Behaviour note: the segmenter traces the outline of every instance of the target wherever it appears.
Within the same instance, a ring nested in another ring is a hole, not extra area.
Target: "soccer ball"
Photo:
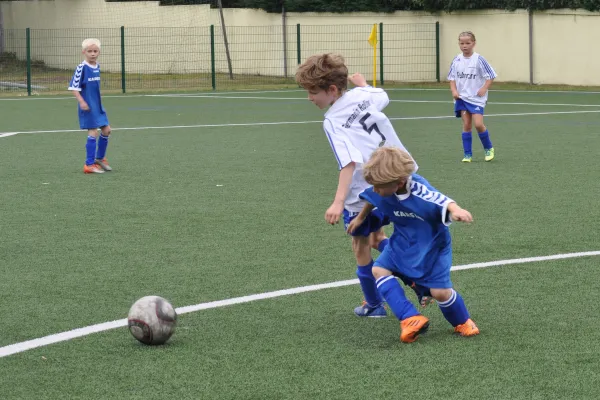
[[[157,345],[164,344],[172,335],[175,329],[177,317],[176,311],[170,303],[162,297],[156,296],[146,296],[136,301],[130,309],[128,316],[128,326],[131,333],[137,340],[147,345]]]

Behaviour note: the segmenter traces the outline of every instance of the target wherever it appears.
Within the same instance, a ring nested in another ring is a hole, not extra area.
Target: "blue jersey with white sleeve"
[[[100,68],[99,64],[91,65],[88,62],[84,61],[78,65],[70,82],[68,90],[79,91],[81,95],[89,107],[89,111],[84,111],[78,104],[78,111],[80,126],[81,129],[94,129],[109,125],[108,119],[104,108],[102,104],[100,90]]]
[[[417,174],[413,174],[406,183],[407,193],[383,197],[379,195],[370,187],[361,193],[360,197],[373,205],[393,222],[394,228],[389,244],[375,264],[414,280],[419,284],[429,287],[451,287],[449,276],[452,261],[451,238],[448,226],[451,222],[447,207],[454,201],[438,191],[424,178]]]

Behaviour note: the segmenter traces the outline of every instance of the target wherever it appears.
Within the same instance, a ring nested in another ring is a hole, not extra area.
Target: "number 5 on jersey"
[[[385,144],[386,140],[385,136],[381,133],[376,123],[371,124],[373,125],[367,126],[366,121],[370,116],[371,118],[371,114],[367,112],[359,121],[363,128],[369,135],[371,134],[373,130],[380,136],[382,140],[379,144],[379,148]]]

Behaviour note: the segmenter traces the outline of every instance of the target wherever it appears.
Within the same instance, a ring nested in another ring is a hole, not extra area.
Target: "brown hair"
[[[470,31],[464,31],[459,34],[458,39],[460,40],[461,37],[467,36],[471,38],[473,42],[476,42],[476,39],[474,33]]]
[[[340,92],[346,91],[348,84],[348,70],[345,64],[344,58],[340,55],[331,53],[315,55],[310,57],[302,64],[298,68],[296,75],[296,82],[305,89],[310,91],[319,90],[328,90],[331,85],[335,85]]]
[[[366,181],[372,185],[382,185],[393,182],[411,175],[415,170],[415,162],[408,152],[396,147],[382,147],[375,150],[372,154],[370,159],[363,167],[363,173]]]

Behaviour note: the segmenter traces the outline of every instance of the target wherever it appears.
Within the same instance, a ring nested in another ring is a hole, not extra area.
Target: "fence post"
[[[27,57],[26,64],[27,86],[27,91],[29,97],[32,93],[31,86],[31,39],[30,28],[26,28],[26,59]]]
[[[211,50],[211,67],[212,85],[212,89],[216,91],[216,78],[215,57],[215,42],[214,25],[211,25],[210,28]]]
[[[435,41],[436,39],[436,78],[437,82],[440,82],[440,32],[439,21],[437,21],[436,24]]]
[[[297,27],[297,51],[297,62],[299,66],[302,62],[301,55],[301,46],[300,25],[298,22]]]
[[[380,23],[380,42],[380,85],[383,86],[384,84],[384,61],[383,40],[383,23]]]
[[[120,30],[121,38],[121,79],[122,93],[126,93],[126,83],[125,62],[125,30],[124,26],[121,26]]]

